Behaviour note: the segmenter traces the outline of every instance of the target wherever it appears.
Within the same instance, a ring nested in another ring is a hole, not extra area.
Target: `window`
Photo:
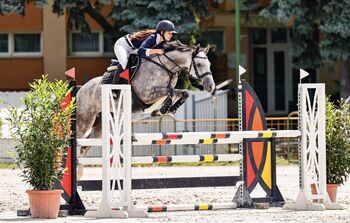
[[[266,33],[267,35],[266,29],[259,28],[257,29],[253,29],[252,40],[253,44],[266,44],[267,42],[266,37]]]
[[[9,49],[9,45],[8,34],[0,34],[0,53],[8,53]]]
[[[88,35],[82,35],[79,33],[73,33],[72,36],[72,52],[99,52],[99,33],[92,33]]]
[[[40,49],[41,47],[40,38],[40,34],[34,34],[23,33],[19,34],[14,34],[14,53],[29,53],[33,52],[37,53],[41,51]]]
[[[278,28],[276,29],[272,29],[271,32],[271,43],[287,43],[287,29],[283,28]]]
[[[114,44],[113,41],[109,40],[104,36],[102,32],[92,32],[91,34],[85,35],[80,34],[82,33],[73,32],[70,36],[70,55],[75,56],[101,56],[106,55],[111,56],[109,55],[113,53],[113,48]]]
[[[114,41],[110,38],[109,38],[106,36],[104,36],[104,42],[103,40],[104,46],[104,52],[107,53],[113,53],[114,51],[114,45],[115,41]]]
[[[0,56],[3,57],[37,57],[42,55],[41,36],[42,35],[38,32],[39,33],[0,33]]]

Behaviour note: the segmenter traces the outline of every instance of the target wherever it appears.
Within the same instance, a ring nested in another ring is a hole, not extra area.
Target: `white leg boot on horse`
[[[189,95],[187,91],[185,90],[176,89],[172,88],[154,88],[153,90],[159,94],[164,94],[166,91],[168,96],[164,99],[166,100],[160,99],[162,102],[161,107],[156,109],[153,109],[151,115],[152,117],[165,115],[174,114],[179,107],[179,106],[183,104],[188,97]],[[157,104],[157,103],[158,102],[154,103]]]

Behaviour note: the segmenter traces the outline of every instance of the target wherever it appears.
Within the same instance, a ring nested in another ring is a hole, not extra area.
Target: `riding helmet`
[[[156,30],[157,32],[162,31],[169,31],[173,33],[176,33],[175,27],[173,23],[171,21],[167,20],[162,20],[159,22],[158,23],[156,27]]]

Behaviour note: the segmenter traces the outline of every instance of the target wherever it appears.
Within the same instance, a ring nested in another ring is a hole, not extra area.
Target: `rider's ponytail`
[[[142,41],[143,40],[149,36],[150,35],[156,33],[156,30],[154,29],[145,29],[147,30],[142,30],[134,33],[129,36],[131,37],[129,37],[131,41],[136,40]]]

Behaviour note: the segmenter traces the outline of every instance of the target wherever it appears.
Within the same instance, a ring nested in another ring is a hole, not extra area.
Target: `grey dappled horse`
[[[188,96],[188,91],[181,89],[174,89],[177,82],[180,71],[187,71],[191,78],[195,79],[207,91],[211,93],[215,90],[215,85],[210,68],[210,63],[206,55],[209,50],[209,45],[205,48],[187,46],[177,41],[165,43],[165,54],[153,56],[147,59],[142,57],[140,66],[131,81],[132,87],[138,98],[146,104],[151,105],[164,96],[168,96],[166,100],[163,102],[162,113],[175,113],[176,109],[181,105]],[[92,79],[82,86],[78,92],[76,97],[77,109],[76,113],[77,121],[77,138],[101,138],[101,121],[100,114],[102,110],[101,105],[101,76]],[[81,155],[85,156],[89,148],[81,148]],[[133,112],[138,112],[142,109],[133,104]],[[177,102],[175,99],[179,99]]]

